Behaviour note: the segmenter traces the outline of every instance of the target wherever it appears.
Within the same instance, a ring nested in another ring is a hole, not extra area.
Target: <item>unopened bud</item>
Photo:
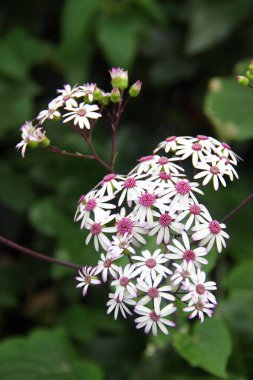
[[[252,60],[249,66],[249,70],[252,75],[253,73],[253,62]]]
[[[93,99],[96,101],[100,101],[102,98],[102,93],[100,89],[98,88],[96,88],[93,93]]]
[[[142,82],[138,80],[138,81],[133,84],[130,88],[129,91],[129,95],[132,97],[137,97],[140,93],[142,85]]]
[[[239,84],[246,87],[249,85],[249,79],[247,77],[243,76],[237,76],[236,78]]]
[[[113,88],[111,92],[110,99],[112,103],[119,103],[121,99],[121,94],[119,89],[115,87],[116,88]]]
[[[30,148],[34,149],[38,147],[39,143],[39,141],[37,141],[29,140],[28,145]]]
[[[121,68],[113,68],[108,72],[110,72],[111,78],[111,84],[114,89],[116,87],[122,90],[126,89],[128,86],[128,72],[124,70]]]
[[[106,106],[108,105],[110,100],[110,95],[112,94],[108,93],[104,93],[103,91],[102,96],[102,97],[100,101],[101,105]]]
[[[253,79],[253,73],[250,72],[250,70],[247,70],[246,72],[246,76],[251,82]]]
[[[48,147],[49,146],[51,142],[50,143],[50,139],[45,136],[43,140],[40,142],[39,143],[40,146],[44,147]]]

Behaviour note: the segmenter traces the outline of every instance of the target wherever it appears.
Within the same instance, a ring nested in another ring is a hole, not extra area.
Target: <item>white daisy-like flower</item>
[[[164,277],[166,277],[173,272],[164,265],[169,262],[167,258],[162,252],[161,254],[161,249],[157,249],[153,254],[147,250],[142,251],[140,255],[134,255],[130,257],[135,263],[136,268],[134,274],[135,276],[139,276],[141,280],[152,278],[154,281],[158,274]]]
[[[76,287],[78,288],[83,287],[83,295],[84,297],[87,293],[88,288],[90,284],[95,285],[101,284],[101,282],[97,277],[97,269],[96,267],[92,267],[86,266],[84,267],[78,271],[79,275],[79,276],[76,277],[76,280],[79,281],[79,282]]]
[[[54,99],[57,101],[67,105],[68,106],[75,106],[76,103],[75,102],[74,98],[77,98],[83,96],[83,94],[84,93],[80,92],[79,87],[76,86],[72,87],[68,84],[67,84],[63,86],[63,89],[59,89],[58,88],[57,93],[61,94],[59,95]]]
[[[213,155],[212,155],[210,159],[210,163],[204,162],[206,163],[198,163],[195,167],[199,170],[201,170],[200,173],[196,174],[193,179],[197,179],[205,177],[202,184],[203,186],[207,185],[212,179],[214,188],[217,191],[219,187],[219,180],[223,186],[226,187],[226,182],[224,178],[223,178],[226,173],[227,173],[225,164],[223,160],[217,161],[218,157]]]
[[[224,238],[229,239],[229,235],[224,231],[223,230],[227,226],[223,223],[219,223],[218,221],[214,220],[210,217],[207,217],[208,221],[202,223],[196,226],[192,227],[192,231],[194,231],[193,235],[192,236],[193,240],[198,241],[200,240],[200,246],[206,246],[208,252],[213,247],[214,243],[216,243],[219,254],[222,250],[222,247],[226,248],[226,243]]]
[[[158,219],[153,222],[153,226],[151,230],[149,232],[149,236],[151,236],[156,235],[157,237],[156,241],[158,245],[162,243],[163,241],[166,245],[169,242],[170,238],[170,233],[171,231],[177,234],[182,234],[182,233],[184,229],[184,224],[180,223],[175,220],[177,216],[175,212],[170,210],[169,212],[159,212],[155,211],[153,212],[153,216]]]
[[[141,316],[135,319],[136,324],[137,322],[136,328],[139,329],[144,327],[144,331],[147,335],[151,330],[153,335],[157,335],[158,327],[166,336],[169,332],[166,326],[175,327],[175,323],[165,318],[176,311],[176,306],[175,308],[173,304],[169,304],[157,313],[153,310],[146,307],[142,305],[136,305],[135,312]]]
[[[97,84],[93,83],[86,83],[78,87],[83,94],[83,96],[87,96],[90,103],[93,102],[93,94],[94,92],[97,88]]]
[[[160,306],[162,298],[172,302],[175,301],[175,297],[169,292],[172,290],[172,287],[168,285],[163,286],[159,286],[164,276],[158,275],[153,281],[149,276],[145,281],[137,278],[137,282],[136,286],[138,290],[145,293],[145,295],[138,301],[137,305],[145,305],[151,301],[152,301],[154,306],[154,310],[158,315],[160,311]]]
[[[24,159],[25,155],[26,149],[29,143],[41,143],[45,138],[45,131],[38,127],[33,125],[31,121],[27,121],[24,125],[22,125],[20,129],[22,133],[21,132],[22,141],[20,142],[16,145],[16,149],[21,149],[21,154]]]
[[[131,237],[131,239],[132,243],[138,246],[139,244],[140,243],[145,245],[146,241],[142,235],[146,234],[148,233],[147,229],[141,227],[133,213],[126,215],[126,211],[124,207],[120,210],[120,214],[116,215],[116,222],[114,227],[109,227],[107,232],[116,233],[121,236],[123,236],[126,234]]]
[[[86,239],[85,244],[88,245],[92,237],[93,237],[94,241],[94,246],[96,251],[99,251],[99,243],[103,249],[107,250],[110,245],[110,241],[108,237],[104,234],[109,232],[108,229],[110,227],[106,227],[106,224],[110,223],[115,217],[115,215],[111,215],[107,214],[101,221],[101,218],[95,215],[95,220],[93,220],[89,218],[85,227],[86,229],[90,231]]]
[[[192,201],[190,201],[188,205],[182,207],[182,210],[176,218],[177,223],[184,220],[184,226],[184,227],[186,231],[193,225],[191,224],[197,225],[206,220],[210,216],[209,212],[205,206],[201,204],[197,204]],[[189,218],[186,220],[183,219]]]
[[[230,159],[233,164],[236,165],[237,165],[238,160],[239,161],[243,159],[240,157],[235,153],[234,153],[229,145],[223,142],[224,143],[219,143],[219,145],[216,149],[216,153],[220,156],[224,156]]]
[[[100,257],[100,259],[97,264],[97,274],[102,273],[102,279],[104,283],[107,282],[108,278],[108,275],[110,275],[114,278],[117,278],[118,268],[119,267],[112,262],[115,260],[108,252],[106,255],[103,252]]]
[[[199,203],[198,202],[193,192],[196,192],[203,195],[203,192],[199,189],[198,188],[199,184],[196,182],[190,182],[186,179],[178,179],[176,183],[165,189],[164,194],[170,198],[173,198],[171,203],[173,204],[178,203],[181,205],[188,205],[191,198],[195,203]]]
[[[239,176],[234,167],[237,165],[233,163],[233,161],[228,158],[224,156],[219,156],[219,158],[224,164],[226,169],[226,173],[229,177],[232,182],[234,180],[234,176],[237,179],[239,179]]]
[[[166,173],[165,171],[161,171],[158,173],[153,173],[149,179],[149,180],[152,184],[152,187],[160,187],[161,189],[166,188],[172,186],[172,184],[178,181],[179,177],[185,176],[185,174],[176,174]]]
[[[212,281],[205,282],[206,278],[206,273],[202,271],[198,267],[197,273],[191,275],[191,281],[193,282],[188,285],[184,284],[184,289],[188,291],[189,292],[180,299],[184,302],[189,301],[194,295],[195,297],[202,296],[206,298],[206,299],[210,301],[214,304],[218,304],[217,303],[215,296],[209,291],[213,290],[217,290],[216,282]]]
[[[92,105],[86,104],[83,102],[79,104],[75,101],[74,105],[67,105],[65,108],[68,112],[62,116],[65,118],[62,123],[65,123],[72,120],[74,121],[74,125],[78,125],[82,130],[85,126],[88,129],[90,129],[90,123],[89,119],[91,119],[95,120],[101,117],[102,115],[98,112],[94,112],[99,110],[99,108],[96,104]]]
[[[186,312],[191,312],[190,316],[188,317],[191,319],[197,316],[198,316],[201,322],[201,324],[204,320],[205,314],[210,318],[212,316],[215,305],[214,304],[209,302],[206,298],[202,296],[198,296],[198,297],[193,296],[190,300],[188,306],[182,309]]]
[[[139,175],[143,173],[147,173],[151,168],[153,168],[156,163],[155,157],[157,156],[153,155],[150,155],[148,156],[144,156],[139,159],[138,160],[139,164],[128,174],[130,174],[133,172],[137,172],[138,176]]]
[[[203,256],[207,255],[207,249],[203,247],[194,248],[191,248],[188,236],[184,231],[182,234],[183,245],[180,241],[176,240],[178,239],[173,239],[173,242],[174,246],[170,245],[168,245],[168,249],[173,253],[169,253],[165,256],[170,259],[176,260],[178,259],[186,261],[187,263],[191,262],[198,267],[202,264],[207,264],[208,262]]]
[[[216,148],[220,143],[219,141],[212,137],[200,134],[195,137],[189,137],[188,141],[186,141],[190,144],[198,143],[202,145],[203,148],[210,152],[213,151],[215,152]],[[180,143],[182,144],[182,140]]]
[[[109,293],[109,300],[106,305],[108,306],[107,314],[110,314],[114,309],[114,319],[116,320],[118,317],[119,311],[125,319],[126,317],[127,319],[127,314],[132,315],[132,313],[129,309],[125,304],[132,305],[132,306],[136,304],[136,303],[130,295],[125,292],[125,294],[122,300],[120,300],[118,296],[116,297],[114,293]]]
[[[113,259],[117,259],[121,257],[122,254],[126,252],[128,254],[134,254],[135,252],[134,248],[131,245],[133,241],[133,237],[127,233],[123,234],[125,235],[113,235],[112,237],[112,241],[111,241],[107,251],[111,256]]]
[[[118,278],[113,281],[112,280],[111,286],[116,286],[115,295],[116,300],[118,298],[121,302],[123,299],[127,291],[134,299],[137,295],[137,293],[136,286],[133,281],[131,281],[135,276],[134,272],[135,268],[135,265],[133,265],[127,264],[124,268],[120,267],[119,266],[118,273]]]
[[[158,173],[162,171],[166,172],[167,173],[172,173],[177,175],[181,172],[184,172],[184,169],[180,166],[174,163],[174,161],[180,161],[181,159],[176,157],[168,159],[170,158],[163,156],[155,155],[154,158],[155,162],[153,166],[150,168],[148,172],[149,174]]]
[[[177,136],[171,136],[167,138],[166,137],[165,141],[160,142],[157,147],[154,151],[154,153],[155,153],[161,149],[164,149],[166,153],[169,153],[170,151],[174,152],[176,150],[177,146]]]
[[[109,202],[114,199],[114,195],[110,196],[101,196],[99,192],[95,191],[91,191],[86,195],[82,195],[79,200],[77,210],[74,219],[77,222],[81,220],[81,229],[86,227],[87,221],[91,216],[91,215],[102,220],[108,214],[108,210],[112,210],[117,207]]]
[[[210,151],[205,148],[201,141],[195,142],[193,143],[186,140],[185,140],[183,144],[182,145],[178,145],[177,148],[176,154],[177,156],[181,156],[181,159],[184,160],[191,156],[192,158],[192,163],[194,167],[200,162],[204,162],[206,161],[206,157],[210,156]]]
[[[37,117],[37,118],[41,124],[45,122],[45,120],[49,119],[51,120],[55,118],[59,118],[61,117],[61,113],[58,110],[58,108],[62,106],[63,102],[58,100],[57,99],[53,99],[48,105],[48,109],[46,110],[42,110]]]
[[[184,287],[185,286],[189,287],[190,283],[190,279],[195,272],[195,268],[192,261],[188,261],[184,260],[180,265],[176,263],[173,263],[173,266],[177,267],[174,273],[171,277],[171,279],[170,279],[174,286],[175,285],[179,285],[180,283],[184,283]]]
[[[143,191],[149,187],[149,184],[147,179],[143,180],[143,178],[147,178],[145,174],[139,175],[135,173],[129,176],[128,176],[118,183],[121,187],[120,191],[120,195],[118,203],[118,206],[121,206],[125,199],[126,198],[127,203],[130,208],[132,206],[132,202],[136,200],[143,192]]]
[[[116,191],[120,191],[122,188],[122,181],[123,177],[115,174],[114,173],[110,173],[105,176],[101,182],[101,187],[98,191],[101,196],[105,195],[106,193],[108,196],[112,196],[114,195]]]

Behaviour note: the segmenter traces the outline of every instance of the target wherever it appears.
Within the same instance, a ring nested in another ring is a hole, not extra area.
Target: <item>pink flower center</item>
[[[201,210],[200,206],[199,206],[195,204],[190,206],[190,211],[193,215],[197,215],[200,214]]]
[[[200,151],[202,149],[202,145],[199,143],[196,143],[192,144],[192,149],[195,151]]]
[[[202,140],[203,141],[208,140],[208,137],[204,135],[197,135],[196,138],[201,141]]]
[[[156,265],[156,260],[152,258],[148,258],[150,259],[147,259],[145,263],[146,263],[146,266],[150,268],[154,268]]]
[[[159,321],[160,317],[160,316],[155,313],[155,311],[152,311],[150,314],[150,319],[155,322]]]
[[[203,303],[199,301],[199,303],[198,301],[195,305],[196,310],[201,311],[202,311],[204,307]]]
[[[189,193],[191,189],[189,182],[186,180],[180,180],[182,181],[178,181],[175,186],[176,189],[179,194],[184,195]]]
[[[107,268],[111,266],[112,262],[112,260],[110,259],[106,259],[103,264],[104,267]]]
[[[157,288],[150,288],[148,291],[148,296],[151,298],[156,298],[159,294],[159,292]]]
[[[201,295],[203,295],[205,292],[205,286],[202,284],[198,284],[196,287],[196,292]]]
[[[181,277],[185,279],[188,278],[190,275],[189,271],[185,270],[181,272],[183,273],[181,275],[183,276]]]
[[[86,276],[84,281],[86,284],[90,284],[91,282],[91,276]]]
[[[124,188],[131,188],[135,187],[136,183],[136,182],[135,178],[129,177],[131,178],[127,178],[124,183]]]
[[[171,224],[172,220],[173,220],[171,216],[165,213],[161,215],[159,219],[159,224],[163,226],[163,227],[167,227]]]
[[[154,156],[152,155],[148,155],[150,156],[145,156],[140,158],[138,161],[140,162],[144,162],[152,160]]]
[[[88,200],[85,206],[85,208],[87,211],[91,211],[95,208],[97,203],[96,202],[94,199],[89,199],[91,200]]]
[[[86,112],[87,111],[83,108],[81,108],[77,111],[77,115],[80,116],[85,116]]]
[[[228,144],[224,143],[222,143],[223,148],[230,150],[231,150],[231,148]]]
[[[222,230],[221,229],[219,222],[215,220],[212,220],[209,225],[209,229],[211,233],[215,235],[220,234],[218,233]]]
[[[94,235],[98,235],[101,231],[101,227],[99,223],[94,223],[91,227],[91,233]]]
[[[171,175],[163,171],[162,170],[159,174],[159,177],[163,180],[167,180],[171,178]]]
[[[195,255],[194,251],[192,250],[187,250],[184,252],[183,259],[186,260],[187,262],[191,261],[194,261],[196,256]]]
[[[218,167],[217,166],[214,166],[210,167],[210,172],[215,175],[219,173],[220,171]]]
[[[176,140],[176,136],[171,136],[167,138],[166,139],[167,142],[171,142]]]
[[[139,201],[141,205],[147,208],[151,207],[154,203],[156,199],[155,195],[145,192],[147,193],[142,194]]]
[[[130,280],[126,277],[122,277],[119,282],[120,282],[120,285],[124,287],[126,287],[128,285],[129,281]]]
[[[117,227],[118,232],[120,235],[124,235],[126,233],[132,233],[133,223],[130,218],[124,217],[119,221],[118,220]]]
[[[115,178],[116,176],[116,175],[112,173],[110,174],[109,174],[105,176],[104,175],[103,182],[109,182]]]
[[[168,163],[169,161],[167,157],[160,157],[158,161],[158,162],[160,165],[164,165]]]

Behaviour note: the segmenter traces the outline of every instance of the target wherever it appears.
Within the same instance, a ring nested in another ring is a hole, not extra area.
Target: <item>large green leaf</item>
[[[12,338],[0,344],[0,378],[4,380],[46,380],[81,380],[85,378],[92,380],[101,380],[103,376],[99,368],[93,363],[89,361],[80,361],[76,356],[63,330],[59,329],[51,331],[39,330],[35,331],[28,338]]]
[[[189,27],[189,32],[186,47],[186,51],[191,54],[199,53],[214,46],[218,43],[226,39],[229,34],[246,18],[252,9],[252,0],[221,0],[217,1],[211,0],[194,0],[190,2],[188,11]]]
[[[234,268],[228,275],[225,279],[225,285],[232,291],[236,289],[237,290],[246,290],[253,289],[253,259],[248,259],[250,260],[246,260],[241,263],[236,265]]]
[[[253,94],[252,89],[239,86],[235,79],[231,78],[214,78],[210,82],[204,105],[204,111],[207,116],[216,129],[218,134],[222,139],[240,141],[247,140],[253,137],[253,113],[252,109],[253,101]]]
[[[227,362],[232,348],[232,344],[229,332],[224,322],[214,317],[213,319],[207,320],[202,324],[196,323],[194,327],[193,334],[190,334],[186,331],[180,331],[176,334],[173,335],[173,344],[178,353],[193,366],[197,366],[217,376],[224,378],[227,376],[226,369]]]

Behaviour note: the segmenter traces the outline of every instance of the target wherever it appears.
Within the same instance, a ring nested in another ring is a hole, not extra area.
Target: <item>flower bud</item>
[[[251,74],[253,74],[253,62],[252,60],[249,66],[250,75]]]
[[[138,80],[138,81],[133,84],[130,88],[129,91],[129,95],[132,97],[137,97],[140,93],[142,85],[142,82]]]
[[[109,104],[110,98],[111,93],[110,95],[110,93],[106,93],[102,92],[102,97],[100,101],[101,105],[106,106]]]
[[[119,89],[115,87],[116,88],[113,88],[111,92],[110,99],[112,103],[119,103],[121,99],[121,94]]]
[[[246,72],[246,76],[251,82],[253,79],[253,73],[250,72],[250,70],[247,70]]]
[[[236,78],[239,84],[243,86],[246,86],[246,88],[249,84],[249,79],[247,77],[243,76],[237,76]]]
[[[44,139],[38,144],[43,147],[48,147],[49,146],[51,142],[50,143],[50,139],[45,136],[44,135]]]
[[[28,144],[27,144],[30,148],[34,149],[38,147],[39,143],[39,141],[29,140]]]
[[[93,99],[96,101],[100,101],[102,98],[102,93],[100,89],[98,88],[96,88],[93,93]]]
[[[110,72],[111,78],[111,84],[114,89],[116,87],[122,90],[126,89],[128,86],[128,72],[124,70],[121,68],[113,68],[108,72]]]

